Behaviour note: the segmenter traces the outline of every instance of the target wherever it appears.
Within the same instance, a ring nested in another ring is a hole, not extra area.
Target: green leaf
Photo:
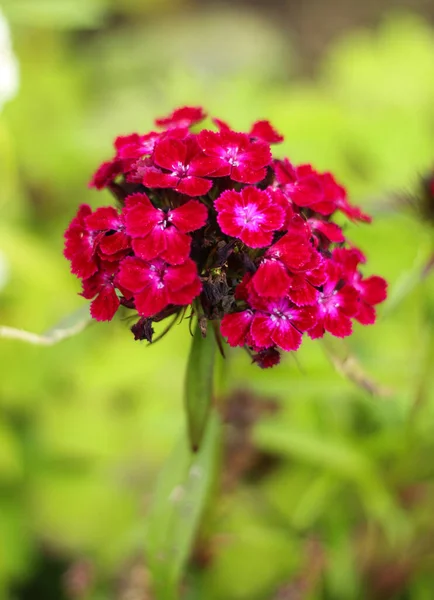
[[[185,384],[185,405],[187,413],[187,418],[189,437],[192,449],[196,451],[199,449],[206,426],[212,401],[214,368],[216,344],[214,333],[209,331],[206,337],[202,336],[200,324],[198,320],[195,330],[188,360]]]
[[[220,424],[217,414],[212,414],[206,429],[202,446],[197,454],[192,455],[184,438],[177,444],[162,470],[157,485],[152,506],[148,515],[147,548],[147,560],[152,574],[155,593],[159,600],[175,600],[178,596],[178,588],[183,571],[191,551],[207,498],[215,478],[218,464],[220,441]]]

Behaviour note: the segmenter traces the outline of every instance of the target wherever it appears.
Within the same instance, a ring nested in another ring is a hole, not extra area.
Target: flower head
[[[348,244],[343,230],[333,219],[338,212],[351,220],[369,222],[370,218],[348,202],[346,192],[330,172],[320,173],[310,165],[295,165],[287,159],[273,160],[269,144],[282,142],[282,136],[265,120],[255,122],[247,133],[234,131],[226,122],[213,118],[216,130],[204,129],[196,133],[191,129],[206,117],[201,107],[183,107],[155,121],[157,131],[124,135],[115,138],[113,158],[99,166],[90,184],[98,189],[106,187],[116,196],[118,207],[108,206],[93,210],[82,204],[65,232],[65,257],[71,262],[71,271],[82,280],[82,296],[91,301],[91,316],[100,321],[111,320],[119,309],[133,311],[138,321],[131,327],[135,339],[152,341],[153,324],[172,316],[183,315],[187,306],[203,320],[219,321],[221,334],[231,347],[245,346],[251,354],[253,362],[264,369],[279,364],[281,351],[297,351],[306,335],[315,340],[327,332],[340,338],[351,334],[354,320],[363,325],[375,323],[377,305],[386,298],[386,282],[379,275],[364,276],[362,270],[366,259],[358,249]]]

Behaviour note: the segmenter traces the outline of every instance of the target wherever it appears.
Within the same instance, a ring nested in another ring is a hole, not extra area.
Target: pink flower
[[[327,278],[323,286],[323,290],[320,294],[318,302],[318,321],[314,328],[309,331],[309,335],[313,339],[324,336],[325,330],[338,337],[346,337],[352,333],[352,326],[351,317],[355,316],[359,309],[359,297],[357,292],[351,285],[345,284],[341,287],[337,284],[341,281],[342,271],[339,266],[330,260],[327,264],[326,270]]]
[[[230,314],[224,316],[221,323],[221,332],[231,346],[253,345],[257,351],[277,346],[287,351],[296,350],[301,345],[302,333],[315,325],[316,317],[316,309],[312,307],[306,307],[300,308],[296,306],[286,298],[274,299],[263,299],[252,296],[251,301],[252,309]]]
[[[221,321],[220,330],[222,335],[227,338],[228,344],[232,347],[240,346],[241,347],[245,345],[249,342],[248,336],[252,320],[254,315],[253,311],[249,309],[244,311],[226,314]]]
[[[125,255],[125,251],[129,249],[131,241],[129,237],[125,232],[125,226],[123,217],[114,207],[103,207],[96,210],[96,211],[85,218],[85,222],[88,232],[98,237],[98,252],[102,259],[109,260],[117,260]]]
[[[344,236],[341,228],[335,223],[328,221],[316,218],[311,217],[307,221],[313,232],[314,233],[323,240],[325,240],[329,243],[341,243],[345,241],[345,237]]]
[[[152,261],[146,261],[133,257],[127,257],[122,261],[116,281],[117,285],[126,290],[133,296],[136,309],[141,316],[152,317],[156,315],[170,304],[182,306],[189,305],[201,290],[201,283],[197,273],[196,265],[191,259],[187,259],[182,265],[174,266],[169,265],[159,258]]]
[[[182,264],[190,254],[191,238],[187,234],[204,226],[208,216],[208,212],[205,206],[197,201],[191,200],[179,207],[166,212],[153,206],[146,194],[136,193],[126,198],[125,211],[126,232],[133,238],[132,247],[136,255],[145,260],[151,260],[158,257],[173,265]]]
[[[338,248],[333,251],[333,259],[340,264],[343,270],[346,282],[352,286],[358,293],[359,301],[359,307],[355,317],[361,324],[366,325],[375,323],[376,317],[376,312],[374,306],[384,301],[387,296],[387,282],[382,278],[378,276],[371,276],[367,278],[363,278],[361,273],[357,270],[358,266],[361,262],[365,262],[365,258],[361,252],[354,248]]]
[[[184,106],[186,107],[179,108],[175,110],[167,117],[155,119],[155,124],[159,127],[168,129],[171,128],[188,128],[206,118],[206,114],[202,107],[192,107]]]
[[[123,171],[123,166],[121,161],[117,159],[112,159],[114,160],[102,163],[98,169],[93,176],[89,184],[89,187],[93,187],[99,190],[105,188],[119,176]]]
[[[249,134],[250,137],[266,143],[271,144],[281,143],[285,138],[275,130],[272,126],[269,121],[265,120],[254,122]]]
[[[115,276],[118,271],[118,264],[109,262],[102,264],[98,272],[93,275],[89,278],[84,280],[82,284],[82,296],[87,299],[93,299],[90,308],[91,316],[98,321],[111,321],[119,306],[120,302],[115,290],[114,280]]]
[[[252,339],[256,347],[261,348],[269,348],[275,345],[287,351],[297,350],[301,344],[302,336],[302,332],[310,329],[315,325],[317,313],[316,309],[312,307],[298,307],[285,297],[278,299],[259,299],[254,301],[252,306],[257,309],[251,324],[250,333]]]
[[[71,222],[64,235],[65,241],[64,255],[71,263],[71,270],[76,276],[84,279],[89,277],[95,273],[98,267],[95,255],[98,241],[102,235],[88,229],[86,222],[86,218],[93,213],[89,205],[82,204],[79,208],[76,216]]]
[[[246,187],[240,193],[229,189],[221,194],[214,204],[218,214],[217,221],[223,233],[240,239],[248,246],[252,248],[260,248],[269,245],[273,238],[273,233],[282,226],[285,218],[284,212],[280,206],[274,203],[266,192],[253,187]]]
[[[160,138],[161,134],[153,131],[145,135],[140,135],[135,133],[125,136],[118,136],[115,141],[116,157],[124,161],[124,168],[129,160],[131,164],[143,156],[152,154],[156,142]]]
[[[280,298],[290,294],[295,294],[305,287],[305,280],[297,274],[303,273],[313,268],[316,254],[306,231],[302,229],[294,230],[286,234],[276,243],[267,250],[262,261],[252,279],[252,285],[258,295],[274,298]],[[302,304],[307,302],[296,302]]]
[[[252,141],[247,134],[239,133],[229,130],[223,129],[219,132],[204,130],[198,136],[198,142],[205,154],[212,159],[213,177],[223,177],[228,176],[235,181],[248,184],[258,183],[266,177],[266,168],[271,162],[271,153],[268,145],[259,141]]]
[[[198,146],[194,136],[181,140],[170,137],[164,137],[155,146],[153,157],[153,162],[158,168],[150,166],[143,170],[143,184],[149,188],[172,188],[180,193],[195,197],[206,194],[212,186],[212,181],[202,177],[211,174],[215,167],[209,164]]]
[[[106,187],[115,196],[118,208],[108,206],[92,211],[88,205],[82,205],[66,231],[64,254],[71,264],[71,269],[82,281],[82,295],[91,301],[91,314],[97,320],[111,320],[119,307],[139,313],[132,328],[135,339],[152,340],[154,323],[185,312],[184,307],[192,305],[188,316],[197,315],[203,331],[206,320],[220,321],[222,334],[231,346],[245,346],[254,362],[264,369],[279,363],[281,350],[292,351],[298,348],[305,333],[312,338],[322,337],[326,331],[340,338],[351,334],[353,320],[365,325],[373,323],[376,317],[375,306],[386,298],[386,281],[377,276],[364,277],[362,267],[366,260],[361,252],[347,243],[342,227],[333,220],[338,211],[349,219],[369,222],[370,218],[348,202],[346,191],[329,172],[318,172],[309,164],[295,165],[288,159],[273,159],[269,145],[284,140],[267,120],[256,121],[248,132],[236,132],[224,121],[211,119],[218,131],[203,130],[196,133],[192,127],[206,116],[202,108],[184,106],[155,122],[161,130],[116,137],[114,159],[102,164],[95,174],[90,185],[99,189]]]
[[[290,199],[297,207],[308,208],[322,215],[330,215],[338,210],[342,212],[352,220],[370,222],[371,218],[356,207],[349,204],[345,188],[338,184],[331,173],[319,173],[308,164],[296,167],[290,163],[287,158],[282,161],[275,161],[274,165],[277,181]]]

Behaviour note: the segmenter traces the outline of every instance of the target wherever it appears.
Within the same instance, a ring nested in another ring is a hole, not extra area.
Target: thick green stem
[[[213,330],[208,329],[206,337],[202,336],[199,320],[196,325],[188,359],[185,384],[185,403],[189,436],[191,448],[195,452],[199,449],[208,419],[212,402],[214,366],[215,360],[216,342]]]

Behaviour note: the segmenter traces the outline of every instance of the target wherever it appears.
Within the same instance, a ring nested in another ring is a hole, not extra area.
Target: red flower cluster
[[[283,139],[267,121],[257,121],[248,133],[236,132],[217,118],[213,122],[217,129],[192,132],[192,127],[205,118],[202,108],[183,107],[155,123],[163,131],[117,137],[115,141],[115,157],[99,167],[90,184],[98,189],[108,188],[118,200],[119,208],[105,207],[93,211],[83,204],[65,233],[65,256],[71,263],[71,271],[83,281],[82,295],[91,301],[91,314],[97,321],[111,320],[121,304],[137,312],[139,321],[131,328],[136,338],[152,341],[152,323],[179,313],[194,302],[193,309],[198,317],[221,321],[221,332],[231,346],[244,346],[254,353],[253,360],[264,368],[279,363],[281,349],[288,351],[299,349],[304,331],[312,338],[323,337],[325,330],[338,337],[349,336],[353,319],[365,325],[375,323],[375,306],[386,298],[386,282],[376,275],[364,279],[358,267],[366,260],[359,250],[347,244],[342,229],[331,220],[339,211],[352,220],[369,222],[370,218],[348,202],[345,190],[330,173],[318,173],[309,165],[294,166],[288,159],[279,160],[272,157],[270,145]]]

